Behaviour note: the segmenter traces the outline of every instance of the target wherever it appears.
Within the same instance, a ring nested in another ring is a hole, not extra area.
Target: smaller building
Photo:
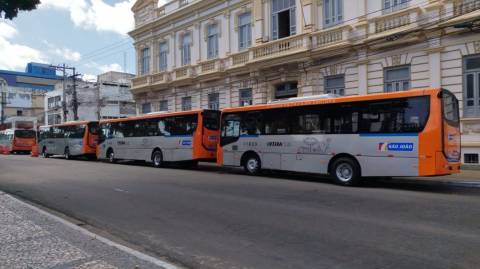
[[[66,88],[63,87],[63,83],[57,83],[55,90],[47,93],[45,100],[45,116],[47,125],[58,124],[67,121],[75,121],[74,110],[77,106],[77,120],[86,121],[91,121],[120,118],[136,115],[136,110],[135,103],[130,92],[130,80],[134,75],[126,73],[116,72],[108,72],[97,76],[97,82],[88,82],[80,80],[75,81],[75,91],[73,81],[66,82]],[[76,102],[74,97],[76,91]],[[63,104],[64,98],[66,102]]]
[[[6,85],[1,91],[3,91],[3,103],[0,98],[0,108],[3,112],[3,121],[4,121],[11,117],[20,116],[37,117],[39,124],[44,123],[44,99],[46,92],[54,90],[54,86],[60,79],[56,74],[56,69],[46,64],[34,63],[29,63],[26,67],[25,72],[21,72],[5,70],[0,70],[0,80],[4,81]]]

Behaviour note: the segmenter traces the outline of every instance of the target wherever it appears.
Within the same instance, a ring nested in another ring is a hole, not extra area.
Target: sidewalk
[[[91,233],[84,229],[21,201],[0,191],[0,269],[108,269],[132,269],[136,268],[141,269],[151,268],[156,269],[175,269],[175,266],[126,247],[117,244],[109,240]]]
[[[428,177],[416,177],[398,178],[394,178],[398,180],[410,181],[414,181],[419,183],[423,182],[428,183],[438,183],[458,186],[463,187],[480,188],[480,170],[461,170],[461,173],[444,176]]]

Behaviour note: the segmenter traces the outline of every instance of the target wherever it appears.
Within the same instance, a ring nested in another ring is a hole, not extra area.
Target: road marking
[[[43,210],[3,192],[0,191],[0,194],[5,195],[9,198],[17,201],[27,207],[65,225],[70,228],[75,230],[95,240],[98,240],[103,243],[109,246],[114,247],[126,253],[153,264],[162,267],[166,269],[181,269],[178,266],[143,253],[112,241],[106,238],[89,231],[84,228],[80,227],[57,216]]]
[[[114,188],[114,190],[118,192],[129,193],[129,191],[118,188]]]

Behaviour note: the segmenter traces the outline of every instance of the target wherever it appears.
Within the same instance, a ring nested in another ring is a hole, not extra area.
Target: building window
[[[21,110],[17,110],[16,115],[17,116],[23,116],[23,111]]]
[[[192,110],[192,101],[190,96],[186,96],[188,97],[182,97],[182,109],[183,111],[187,111]]]
[[[164,42],[159,45],[159,71],[165,71],[167,70],[168,62],[168,46],[167,42]]]
[[[480,55],[476,55],[471,57],[466,57],[464,60],[464,97],[464,117],[476,117],[480,116]]]
[[[217,58],[219,53],[218,46],[219,31],[218,30],[219,28],[217,24],[211,24],[207,26],[207,55],[208,59],[210,59]]]
[[[238,25],[239,39],[239,50],[244,50],[250,47],[251,47],[252,42],[251,31],[251,13],[249,12],[247,13],[242,14],[238,17],[238,21],[239,27]]]
[[[142,114],[146,114],[151,112],[151,103],[146,103],[142,104]]]
[[[144,48],[141,52],[141,75],[145,75],[150,73],[150,49],[148,48]]]
[[[250,88],[246,89],[240,89],[239,92],[239,106],[245,106],[252,105],[253,103],[253,96],[252,89]]]
[[[48,109],[53,109],[60,108],[61,106],[61,96],[54,96],[56,97],[52,97],[48,98]]]
[[[168,111],[168,100],[161,100],[159,103],[159,110],[162,111]]]
[[[384,92],[394,92],[406,90],[410,89],[410,66],[402,66],[400,67],[396,67],[386,68],[384,75],[385,76],[384,83]]]
[[[343,21],[343,0],[325,0],[324,3],[324,25],[325,27],[329,27],[340,23]]]
[[[183,35],[181,43],[181,62],[182,66],[187,65],[189,65],[191,62],[191,47],[192,39],[191,41],[191,36],[189,33]]]
[[[287,83],[284,83],[276,86],[275,89],[275,99],[280,99],[297,97],[298,91],[297,86],[297,82],[291,82]]]
[[[383,11],[384,13],[388,13],[396,11],[407,7],[408,6],[408,2],[412,0],[383,0]]]
[[[328,94],[334,94],[343,96],[345,93],[345,76],[343,75],[339,75],[335,76],[330,76],[325,78],[325,93]]]
[[[295,0],[272,0],[272,39],[278,39],[290,36],[296,34],[296,11]]]
[[[466,153],[465,155],[464,153],[464,163],[469,164],[478,164],[479,162],[479,155],[477,154]]]
[[[219,100],[219,93],[210,93],[212,94],[208,94],[208,108],[214,110],[219,110],[220,103]]]

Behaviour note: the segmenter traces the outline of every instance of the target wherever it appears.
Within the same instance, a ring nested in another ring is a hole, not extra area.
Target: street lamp
[[[4,111],[6,103],[6,97],[5,92],[6,94],[8,84],[7,83],[5,79],[1,78],[0,79],[0,121],[1,125],[3,125],[5,120]]]

